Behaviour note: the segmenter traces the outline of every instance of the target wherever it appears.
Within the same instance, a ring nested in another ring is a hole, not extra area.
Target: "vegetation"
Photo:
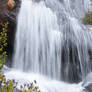
[[[86,25],[92,25],[92,11],[87,10],[89,11],[87,12],[82,20],[82,23]],[[92,3],[92,0],[90,0],[91,1]],[[92,5],[92,4],[91,3],[91,5]]]
[[[90,25],[92,25],[92,12],[90,11],[88,11],[85,15],[85,16],[82,20],[83,24]]]
[[[20,89],[16,88],[19,86],[17,81],[16,83],[15,80],[6,80],[5,76],[1,74],[0,75],[0,92],[40,92],[39,87],[35,86],[36,82],[36,81],[33,82],[29,84],[26,84],[20,85]],[[4,65],[6,60],[5,60],[7,56],[7,53],[5,47],[6,49],[7,43],[7,34],[8,22],[6,23],[0,23],[0,70],[3,68],[3,64]]]
[[[0,30],[0,71],[2,69],[4,64],[5,64],[5,60],[7,55],[7,51],[6,53],[5,49],[7,45],[7,33],[6,33],[8,25],[8,21],[7,23],[3,24],[1,22],[0,27],[1,25]]]
[[[35,81],[29,84],[20,85],[20,89],[17,89],[18,84],[19,83],[14,81],[16,80],[6,80],[5,76],[3,75],[4,76],[0,76],[0,92],[40,92],[39,87],[35,86],[36,82],[37,81],[33,80]]]

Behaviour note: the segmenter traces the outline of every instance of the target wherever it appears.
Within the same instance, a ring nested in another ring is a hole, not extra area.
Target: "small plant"
[[[20,88],[21,89],[17,89],[17,86],[19,86],[18,84],[19,83],[14,80],[6,80],[6,79],[4,75],[0,75],[0,92],[40,92],[39,87],[34,85],[36,84],[35,81],[29,84],[20,85]]]
[[[92,12],[90,11],[88,11],[85,15],[85,16],[82,20],[83,24],[90,25],[92,25]]]
[[[0,71],[2,69],[4,64],[5,64],[5,60],[7,55],[7,51],[6,53],[5,49],[7,45],[7,33],[6,33],[8,25],[8,22],[4,24],[1,23],[0,26],[1,26],[0,31]]]
[[[88,13],[87,11],[85,15],[83,19],[82,17],[82,23],[86,25],[92,25],[92,10],[91,12],[88,8]],[[91,2],[92,2],[92,0],[90,0]],[[90,4],[92,5],[92,3]]]

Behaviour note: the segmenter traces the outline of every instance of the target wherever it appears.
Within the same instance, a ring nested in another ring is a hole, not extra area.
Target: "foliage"
[[[0,92],[40,92],[39,88],[36,86],[35,87],[36,82],[34,80],[34,83],[27,84],[21,85],[20,84],[20,89],[17,89],[18,84],[19,83],[14,81],[16,80],[6,80],[5,76],[4,75],[0,75]]]
[[[1,26],[0,31],[0,71],[2,69],[4,64],[5,64],[5,59],[7,55],[6,50],[5,52],[5,48],[7,45],[7,35],[6,31],[8,26],[8,22],[4,24],[1,23],[0,26]]]
[[[85,15],[85,16],[82,20],[83,24],[90,25],[92,25],[92,12],[90,11],[88,11]]]
[[[89,11],[88,9],[88,13],[87,11],[85,15],[83,19],[82,17],[82,23],[86,25],[92,25],[92,11]],[[91,1],[92,3],[92,0],[90,0]],[[92,5],[92,4],[91,3],[91,5]]]

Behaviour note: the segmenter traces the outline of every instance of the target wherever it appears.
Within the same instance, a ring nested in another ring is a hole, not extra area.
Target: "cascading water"
[[[12,73],[15,73],[16,75],[21,77],[25,79],[36,79],[41,87],[43,92],[61,92],[62,89],[62,92],[81,92],[81,86],[79,85],[71,85],[64,83],[56,81],[55,80],[61,80],[69,82],[78,82],[84,79],[87,74],[91,71],[91,66],[92,64],[88,61],[90,60],[89,55],[89,51],[92,51],[92,45],[91,43],[92,39],[91,34],[92,36],[92,32],[88,32],[85,30],[87,30],[85,26],[81,24],[80,20],[84,15],[87,8],[92,8],[88,6],[90,4],[89,0],[43,0],[22,0],[22,2],[20,12],[18,18],[18,23],[16,35],[15,44],[15,49],[13,61],[13,68],[23,71],[18,73],[17,73],[13,71]],[[49,77],[55,79],[54,81],[52,81],[48,79],[44,79],[41,75]],[[11,75],[11,73],[11,72],[7,74],[6,73],[7,76]],[[30,74],[23,73],[24,71]],[[27,77],[29,76],[29,74],[31,75],[31,77]],[[28,76],[25,78],[26,74]],[[39,75],[34,75],[34,74],[38,74]],[[68,90],[66,88],[67,86]]]
[[[43,74],[51,76],[59,79],[60,77],[60,69],[61,63],[60,65],[61,57],[60,55],[61,51],[61,40],[62,34],[59,30],[59,27],[57,23],[57,18],[55,14],[50,9],[45,6],[44,2],[42,2],[38,4],[33,4],[30,0],[28,1],[24,0],[22,3],[22,5],[19,16],[18,22],[18,26],[16,38],[17,39],[16,44],[16,48],[17,50],[15,51],[14,64],[13,64],[15,68],[17,68],[21,70],[34,72]],[[19,66],[18,64],[19,62]],[[24,22],[26,23],[23,23]]]

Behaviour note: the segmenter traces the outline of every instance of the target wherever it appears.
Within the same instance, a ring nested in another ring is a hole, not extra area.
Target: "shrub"
[[[82,17],[82,23],[86,25],[92,25],[92,11],[87,10],[89,11],[88,12],[87,11],[85,15],[83,19]],[[92,2],[92,0],[90,0],[91,2]],[[92,3],[90,4],[92,5]]]
[[[85,16],[82,20],[83,24],[88,25],[92,25],[92,12],[90,11],[88,11],[85,15]]]
[[[0,26],[0,71],[2,69],[4,64],[5,64],[5,60],[7,55],[7,51],[6,53],[5,49],[7,45],[7,35],[6,31],[8,26],[8,22],[4,24],[1,23]]]
[[[34,79],[34,82],[28,84],[20,85],[20,89],[17,89],[18,84],[19,83],[14,80],[6,80],[5,76],[4,75],[0,75],[0,92],[40,92],[39,87],[35,86],[36,83]]]

